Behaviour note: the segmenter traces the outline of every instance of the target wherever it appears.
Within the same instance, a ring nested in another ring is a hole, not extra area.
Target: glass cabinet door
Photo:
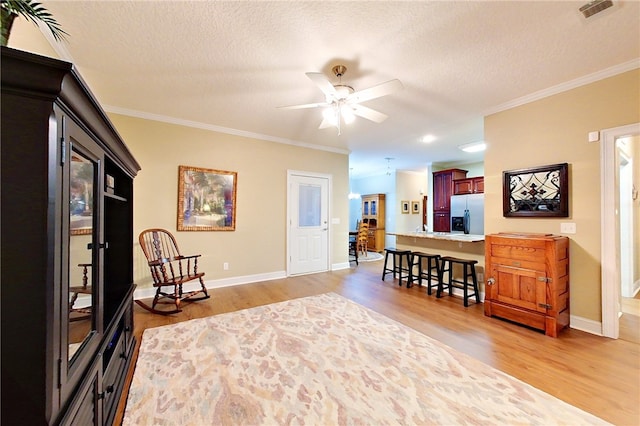
[[[96,330],[95,310],[97,294],[95,262],[97,257],[95,253],[96,244],[95,239],[94,214],[97,210],[98,188],[97,182],[98,172],[98,164],[72,147],[69,171],[69,200],[68,273],[68,357],[70,364],[83,344]]]
[[[62,182],[61,199],[62,219],[60,242],[61,277],[60,286],[60,400],[62,404],[70,397],[92,361],[103,335],[103,325],[101,304],[103,280],[102,274],[103,244],[101,212],[102,206],[102,173],[104,153],[93,139],[72,120],[62,115],[62,135],[66,144],[61,151],[63,155],[61,163]]]

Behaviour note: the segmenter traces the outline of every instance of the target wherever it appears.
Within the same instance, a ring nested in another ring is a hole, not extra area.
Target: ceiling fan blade
[[[361,117],[372,121],[377,123],[381,123],[389,117],[387,115],[362,105],[355,104],[357,105],[351,105],[354,114]]]
[[[306,74],[308,78],[312,80],[320,89],[326,96],[333,96],[336,92],[335,88],[327,79],[322,73],[307,72]]]
[[[403,85],[397,78],[380,84],[367,89],[355,92],[347,97],[347,102],[351,104],[364,102],[369,100],[388,95],[403,89]]]
[[[287,106],[282,106],[276,108],[285,109],[301,109],[308,108],[325,107],[329,106],[329,104],[325,102],[321,102],[323,103],[316,103],[306,104]]]

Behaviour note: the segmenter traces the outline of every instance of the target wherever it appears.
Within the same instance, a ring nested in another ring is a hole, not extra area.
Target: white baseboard
[[[350,262],[344,262],[340,263],[332,264],[331,269],[333,271],[341,270],[345,269],[349,269],[351,267]]]
[[[602,323],[600,322],[572,315],[570,315],[570,328],[571,328],[586,332],[596,335],[602,336]]]
[[[274,271],[274,272],[259,274],[234,277],[216,280],[205,280],[205,286],[207,289],[211,289],[257,282],[286,278],[286,271]],[[156,290],[154,287],[149,287],[145,288],[140,288],[134,291],[134,299],[144,299],[154,297]],[[194,291],[200,289],[200,284],[196,280],[183,285],[183,292]]]

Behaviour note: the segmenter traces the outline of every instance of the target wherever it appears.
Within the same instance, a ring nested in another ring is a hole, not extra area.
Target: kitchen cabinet
[[[453,184],[454,180],[466,178],[467,171],[459,169],[448,169],[433,173],[433,196],[434,232],[451,232],[450,205],[450,199],[454,188]]]
[[[477,177],[462,179],[457,179],[453,181],[454,188],[453,191],[453,195],[460,195],[469,194],[484,193],[484,178],[483,176]]]
[[[133,180],[140,167],[73,66],[69,63],[8,48],[2,47],[2,108],[1,163],[2,185],[2,307],[1,311],[2,377],[2,424],[112,424],[135,346],[132,309],[133,285]]]
[[[433,228],[434,226],[434,232],[450,232],[450,212],[435,212],[434,215]]]
[[[562,329],[569,326],[569,241],[567,237],[548,234],[530,234],[500,233],[485,236],[485,273],[487,278],[484,305],[485,315],[503,318],[543,331],[549,336],[556,337]]]
[[[370,194],[362,196],[362,222],[369,224],[368,250],[379,252],[384,251],[385,241],[385,194]]]

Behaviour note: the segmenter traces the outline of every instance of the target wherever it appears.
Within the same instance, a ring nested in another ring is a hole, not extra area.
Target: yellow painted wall
[[[286,232],[287,170],[305,171],[332,175],[331,209],[330,217],[341,219],[339,224],[330,225],[330,264],[348,262],[347,242],[348,238],[348,155],[270,142],[115,114],[110,114],[111,119],[142,168],[134,182],[134,236],[144,229],[153,227],[166,228],[175,234],[183,254],[202,254],[200,266],[206,274],[205,279],[211,280],[271,273],[286,270]],[[237,172],[236,230],[227,232],[177,232],[178,165],[182,165]],[[134,277],[139,287],[147,287],[151,281],[141,249],[136,241],[134,245]],[[223,262],[229,262],[229,270],[223,270]]]
[[[640,122],[640,70],[636,69],[527,104],[487,116],[485,120],[485,140],[488,146],[485,155],[485,233],[508,231],[554,233],[560,234],[560,222],[576,222],[577,233],[570,236],[571,276],[571,314],[596,321],[601,321],[600,205],[600,143],[588,143],[587,138],[588,132]],[[546,165],[569,162],[569,218],[505,218],[502,214],[502,171]]]
[[[14,48],[31,52],[37,54],[58,59],[60,58],[40,30],[39,27],[27,20],[21,17],[19,17],[14,20],[11,31],[11,32],[7,46]]]

